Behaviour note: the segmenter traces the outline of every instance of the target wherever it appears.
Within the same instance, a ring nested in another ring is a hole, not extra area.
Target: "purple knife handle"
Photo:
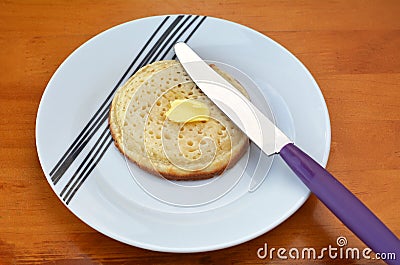
[[[353,194],[327,171],[309,156],[293,144],[288,144],[280,150],[280,155],[293,171],[304,183],[355,235],[356,235],[370,248],[376,253],[396,253],[396,260],[384,260],[389,264],[399,264],[400,254],[400,241],[372,212]]]

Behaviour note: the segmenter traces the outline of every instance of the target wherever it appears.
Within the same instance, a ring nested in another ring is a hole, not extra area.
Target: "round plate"
[[[268,173],[261,185],[251,193],[247,185],[236,185],[222,200],[218,199],[205,205],[189,207],[164,203],[149,194],[132,178],[131,174],[141,174],[140,169],[133,172],[123,157],[114,146],[107,125],[108,106],[114,91],[141,66],[156,60],[175,58],[171,45],[178,41],[186,41],[203,59],[225,63],[242,71],[257,85],[257,89],[249,91],[250,95],[262,94],[268,103],[277,125],[303,149],[322,165],[326,165],[330,147],[330,123],[326,105],[318,85],[303,64],[283,47],[267,37],[242,25],[215,18],[187,15],[172,15],[143,18],[114,27],[96,36],[74,51],[60,66],[51,79],[44,93],[39,107],[36,124],[36,143],[40,162],[48,182],[67,208],[88,225],[108,236],[131,245],[152,250],[174,252],[197,252],[226,248],[252,239],[274,228],[295,212],[309,196],[309,191],[288,168],[278,156],[274,159],[270,170],[256,171],[261,180]],[[247,156],[252,161],[252,149]],[[226,172],[235,172],[235,167]]]

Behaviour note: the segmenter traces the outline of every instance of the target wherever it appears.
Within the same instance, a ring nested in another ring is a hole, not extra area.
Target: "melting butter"
[[[166,113],[166,117],[170,120],[177,123],[186,122],[208,121],[209,119],[210,111],[207,106],[207,105],[202,102],[192,99],[179,99],[173,101],[170,103],[171,107]]]

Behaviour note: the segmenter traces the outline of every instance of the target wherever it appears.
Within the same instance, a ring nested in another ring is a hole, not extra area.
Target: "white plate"
[[[273,161],[272,166],[265,180],[256,191],[249,193],[244,186],[238,185],[223,198],[199,207],[183,207],[164,203],[147,194],[133,179],[124,159],[113,145],[108,130],[101,139],[100,134],[106,129],[106,120],[102,123],[71,165],[54,185],[52,170],[63,155],[119,82],[127,79],[151,52],[153,47],[158,47],[149,60],[169,59],[173,57],[172,44],[177,41],[185,41],[205,59],[226,63],[243,71],[255,82],[259,90],[250,93],[261,93],[267,99],[278,126],[302,148],[321,164],[326,165],[330,147],[330,124],[327,108],[319,87],[304,65],[287,50],[269,38],[247,27],[220,19],[208,17],[170,15],[145,18],[114,27],[96,36],[74,51],[61,65],[51,79],[43,95],[38,112],[36,126],[36,144],[41,165],[49,183],[66,207],[84,222],[105,235],[134,246],[160,251],[177,252],[195,252],[221,249],[250,240],[274,228],[295,212],[309,196],[309,191],[278,157]],[[90,165],[80,167],[86,158]],[[269,170],[265,167],[264,174]]]

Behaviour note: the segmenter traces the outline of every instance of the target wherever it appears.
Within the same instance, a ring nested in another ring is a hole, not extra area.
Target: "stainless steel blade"
[[[244,96],[226,80],[216,72],[193,51],[187,44],[181,42],[174,45],[176,55],[183,67],[191,78],[202,91],[206,95],[241,129],[260,149],[268,155],[277,153],[287,144],[292,142],[284,133]]]

